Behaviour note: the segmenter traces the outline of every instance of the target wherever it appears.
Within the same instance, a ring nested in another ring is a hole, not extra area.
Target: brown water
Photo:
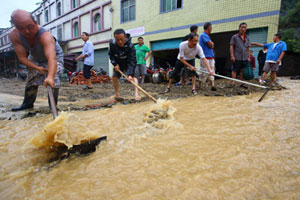
[[[42,149],[36,149],[27,144],[32,137],[42,131],[45,125],[52,121],[52,116],[29,118],[23,120],[0,122],[0,199],[186,199],[300,199],[300,82],[286,80],[281,83],[290,90],[271,91],[261,104],[256,101],[262,94],[234,97],[195,97],[170,102],[177,111],[173,115],[173,119],[162,120],[149,124],[144,122],[144,114],[149,112],[153,103],[150,102],[124,106],[120,105],[111,109],[80,112],[73,112],[80,128],[72,129],[73,134],[89,131],[102,135],[108,135],[108,142],[101,143],[96,152],[86,157],[72,157],[51,167],[45,163],[49,158],[49,153]]]

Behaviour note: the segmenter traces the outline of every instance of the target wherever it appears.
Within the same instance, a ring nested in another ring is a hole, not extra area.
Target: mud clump
[[[171,101],[160,99],[158,99],[157,103],[153,104],[150,108],[149,111],[144,114],[145,116],[143,121],[147,123],[152,123],[161,120],[173,119],[173,115],[176,111],[176,109],[171,105]]]
[[[160,119],[168,119],[169,117],[167,108],[165,108],[161,110],[153,110],[149,113],[146,113],[145,115],[144,122],[151,123],[155,121],[158,121]]]

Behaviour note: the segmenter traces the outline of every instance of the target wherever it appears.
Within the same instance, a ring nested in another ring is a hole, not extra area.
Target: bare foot
[[[141,101],[141,97],[139,96],[135,96],[135,100],[137,101]]]

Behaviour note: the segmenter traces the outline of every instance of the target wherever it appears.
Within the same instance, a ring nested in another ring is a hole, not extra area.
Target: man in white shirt
[[[83,76],[84,74],[85,79],[87,79],[87,85],[84,89],[84,90],[88,89],[92,89],[92,83],[90,78],[91,76],[90,71],[94,65],[94,48],[93,44],[89,39],[89,34],[85,32],[83,32],[81,38],[82,36],[82,40],[85,42],[83,48],[82,54],[76,58],[75,59],[77,62],[79,59],[83,59],[84,61]]]
[[[198,55],[203,63],[206,67],[210,73],[211,76],[215,75],[214,74],[210,67],[208,62],[198,41],[199,41],[199,36],[195,33],[191,33],[187,36],[188,40],[180,43],[179,50],[179,52],[175,66],[175,68],[170,75],[170,78],[168,86],[165,92],[166,93],[170,92],[170,89],[175,76],[179,73],[184,66],[188,67],[190,76],[192,76],[192,93],[197,96],[197,92],[195,88],[196,86],[196,76],[195,59],[197,55]]]

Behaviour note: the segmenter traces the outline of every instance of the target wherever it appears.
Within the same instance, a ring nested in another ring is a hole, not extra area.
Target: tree
[[[282,3],[282,7],[280,20],[279,27],[280,31],[282,34],[282,40],[283,40],[287,43],[287,47],[289,51],[300,53],[300,6],[300,2],[296,0],[283,0]]]

